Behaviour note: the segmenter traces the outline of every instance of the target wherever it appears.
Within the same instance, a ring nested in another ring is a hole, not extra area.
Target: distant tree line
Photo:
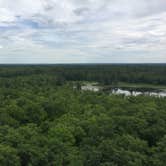
[[[118,82],[135,83],[142,83],[153,84],[158,85],[156,84],[162,85],[166,84],[166,65],[162,64],[158,65],[151,64],[147,65],[133,65],[129,64],[119,65],[103,65],[100,64],[96,65],[58,65],[32,66],[1,66],[0,69],[0,78],[9,77],[18,77],[23,76],[43,74],[52,76],[56,76],[58,82],[61,84],[65,81],[93,81],[98,82],[104,84],[117,84]]]

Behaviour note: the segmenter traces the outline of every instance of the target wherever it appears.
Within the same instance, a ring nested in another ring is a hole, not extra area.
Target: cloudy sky
[[[143,63],[166,62],[166,0],[0,0],[0,63]]]

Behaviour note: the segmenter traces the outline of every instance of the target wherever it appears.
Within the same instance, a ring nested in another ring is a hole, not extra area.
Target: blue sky
[[[166,63],[166,0],[59,0],[0,0],[0,63]]]

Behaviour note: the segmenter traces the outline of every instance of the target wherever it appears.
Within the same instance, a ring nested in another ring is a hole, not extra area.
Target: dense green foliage
[[[58,66],[57,71],[55,66],[45,67],[28,67],[1,67],[0,70],[0,165],[5,166],[165,166],[166,160],[166,98],[160,98],[144,96],[130,97],[107,95],[101,92],[85,92],[73,89],[68,80],[77,79],[74,73],[80,74],[78,70],[71,66],[66,67]],[[162,66],[154,70],[148,70],[147,72],[161,73],[153,78],[155,81],[160,76],[160,80],[165,81],[165,77],[161,76],[165,72],[165,68]],[[95,76],[97,73],[90,72],[92,69],[84,74]],[[137,72],[144,69],[138,67]],[[105,73],[104,70],[98,74]],[[85,76],[80,76],[81,80]],[[82,68],[82,74],[85,72]],[[97,70],[96,66],[93,70]],[[151,80],[152,78],[146,78]]]
[[[31,66],[1,66],[0,75],[2,77],[8,77],[25,76],[39,74],[44,74],[55,75],[59,78],[59,82],[63,82],[64,80],[69,81],[93,81],[105,84],[114,84],[118,82],[139,83],[144,83],[158,85],[156,84],[162,85],[166,85],[166,64],[152,64],[140,65],[136,64],[132,65],[133,64],[115,65],[107,65],[98,64],[94,65],[59,65],[53,66],[55,65]]]

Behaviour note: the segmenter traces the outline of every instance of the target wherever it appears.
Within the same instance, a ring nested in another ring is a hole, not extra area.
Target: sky
[[[8,63],[81,63],[166,63],[166,0],[0,0],[0,64]]]

